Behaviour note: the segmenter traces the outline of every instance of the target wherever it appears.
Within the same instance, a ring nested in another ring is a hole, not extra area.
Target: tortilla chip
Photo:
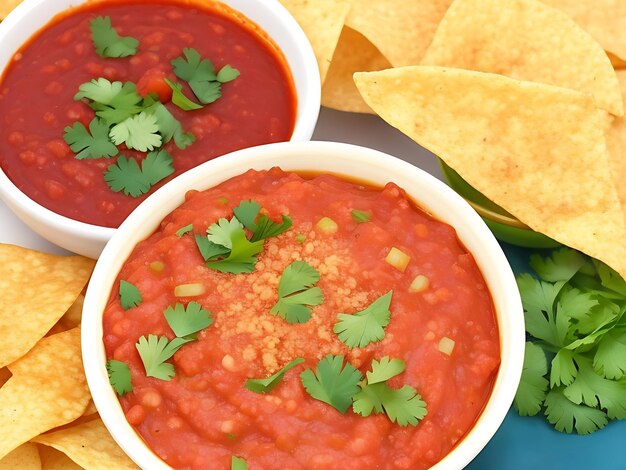
[[[621,204],[625,222],[626,224],[626,186],[623,181],[626,177],[626,117],[622,117],[615,119],[607,133],[606,138],[614,181]],[[619,70],[617,73],[624,99],[626,102],[626,70]]]
[[[0,470],[38,470],[42,468],[39,453],[36,445],[31,443],[24,443],[8,454],[0,460]]]
[[[82,416],[85,417],[89,417],[97,413],[98,413],[97,409],[92,399],[91,401],[90,399],[89,403]]]
[[[53,326],[76,300],[89,278],[95,262],[79,256],[63,257],[43,253],[11,245],[0,244],[0,338],[0,367],[10,364],[28,352]]]
[[[622,0],[540,0],[544,3],[563,11],[599,42],[602,47],[622,59],[626,60],[626,2]]]
[[[77,327],[81,325],[82,315],[82,311],[85,297],[81,294],[70,307],[60,320],[60,323],[67,329],[71,329]]]
[[[90,399],[90,396],[83,370],[80,345],[80,329],[75,329],[43,339],[25,356],[8,367],[14,375],[0,390],[0,459],[23,443],[44,432],[71,422],[82,415]]]
[[[22,0],[0,0],[0,20],[2,20],[15,8],[20,4]]]
[[[498,75],[442,67],[415,66],[355,75],[355,81],[366,102],[386,121],[441,158],[479,191],[532,228],[562,243],[603,261],[626,277],[626,228],[610,172],[604,137],[606,113],[597,109],[589,96],[572,90],[530,82],[523,82]]]
[[[81,470],[83,469],[64,454],[51,447],[43,445],[38,445],[41,460],[42,470]]]
[[[37,437],[33,441],[56,448],[67,455],[79,465],[90,470],[129,469],[139,468],[132,462],[115,442],[100,419],[89,422]]]
[[[361,34],[348,27],[344,27],[341,37],[325,82],[322,89],[322,105],[331,108],[348,112],[373,113],[371,109],[366,105],[355,86],[353,78],[354,73],[360,71],[374,71],[389,68],[391,65],[371,43]]]
[[[6,383],[11,377],[12,375],[8,367],[2,367],[4,368],[0,368],[0,387]]]
[[[360,0],[354,4],[346,21],[346,25],[359,32],[367,38],[394,66],[415,65],[419,64],[435,33],[436,29],[453,0]]]
[[[302,28],[311,43],[317,59],[322,83],[324,82],[344,24],[351,6],[351,0],[279,0],[286,7]]]
[[[500,74],[521,80],[534,81],[568,88],[591,94],[599,107],[617,115],[623,115],[624,111],[617,79],[613,68],[603,49],[595,40],[564,13],[534,0],[456,0],[445,15],[421,64],[460,68],[483,72]]]
[[[619,58],[612,54],[608,52],[607,53],[607,54],[612,64],[615,69],[622,69],[626,68],[626,61]]]

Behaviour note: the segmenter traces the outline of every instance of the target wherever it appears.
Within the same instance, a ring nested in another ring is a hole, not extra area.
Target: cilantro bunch
[[[542,411],[558,431],[570,433],[588,434],[603,428],[609,420],[626,418],[626,307],[626,282],[611,268],[572,249],[562,248],[546,258],[533,254],[530,263],[538,278],[525,273],[517,277],[517,282],[522,298],[528,338],[521,381],[513,406],[521,416],[533,416]]]

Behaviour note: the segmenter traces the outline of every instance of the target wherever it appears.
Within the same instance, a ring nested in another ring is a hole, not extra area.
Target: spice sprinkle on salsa
[[[75,220],[108,227],[117,227],[136,206],[152,191],[179,174],[217,156],[251,146],[289,140],[294,126],[296,110],[295,91],[290,71],[280,50],[259,28],[240,14],[217,2],[151,1],[108,1],[89,2],[57,16],[16,53],[0,81],[0,166],[16,186],[32,199],[51,210]]]
[[[500,362],[499,334],[492,299],[478,267],[449,225],[437,221],[414,205],[402,189],[390,182],[381,190],[330,175],[300,175],[275,168],[268,171],[250,171],[205,191],[189,191],[186,202],[164,219],[154,234],[138,244],[121,269],[103,316],[104,338],[110,382],[118,395],[127,419],[156,454],[174,468],[229,468],[236,463],[254,468],[348,468],[420,469],[430,467],[451,451],[473,426],[490,395]]]

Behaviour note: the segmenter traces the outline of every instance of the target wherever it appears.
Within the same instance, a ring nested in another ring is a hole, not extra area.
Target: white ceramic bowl
[[[313,50],[304,33],[294,19],[278,1],[268,0],[219,0],[223,3],[242,13],[265,31],[281,49],[290,67],[296,88],[298,106],[296,119],[291,141],[306,141],[311,138],[318,118],[321,99],[321,87],[318,67]],[[105,245],[115,232],[115,229],[80,222],[60,215],[35,202],[18,189],[0,169],[0,197],[13,212],[34,231],[51,242],[71,251],[96,259]],[[52,17],[72,6],[80,5],[90,0],[26,0],[0,23],[0,76],[15,53],[32,35],[48,23]]]
[[[82,329],[83,361],[94,402],[105,424],[117,442],[138,465],[145,469],[157,470],[170,468],[150,451],[126,420],[118,399],[109,383],[105,365],[106,360],[103,342],[102,316],[117,275],[136,244],[153,233],[163,218],[183,203],[186,191],[207,189],[250,169],[268,169],[277,165],[284,170],[327,172],[348,176],[380,186],[392,181],[404,189],[426,211],[455,228],[459,238],[473,255],[488,285],[495,305],[500,334],[501,364],[491,396],[477,423],[461,443],[434,468],[457,470],[468,464],[488,442],[502,422],[512,402],[521,374],[524,353],[525,331],[521,301],[513,273],[498,243],[480,217],[464,200],[445,184],[417,167],[394,157],[371,149],[345,144],[325,142],[275,144],[242,150],[206,163],[180,176],[157,191],[138,207],[120,227],[104,250],[97,264],[87,291],[84,305]]]

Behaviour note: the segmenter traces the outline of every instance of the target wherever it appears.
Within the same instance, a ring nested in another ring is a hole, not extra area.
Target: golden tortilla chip
[[[43,339],[25,356],[9,366],[13,375],[0,390],[0,459],[25,442],[42,433],[73,421],[82,415],[90,399],[90,396],[83,370],[80,345],[80,331],[78,328]]]
[[[0,20],[2,20],[16,7],[20,4],[22,0],[0,0]]]
[[[48,332],[70,307],[78,297],[89,278],[95,262],[79,256],[63,257],[43,253],[11,245],[0,244],[0,338],[0,367],[10,364],[25,354]]]
[[[42,470],[81,470],[83,469],[64,454],[51,447],[43,445],[38,445],[38,448],[41,460],[41,466]]]
[[[544,3],[563,11],[599,42],[602,47],[622,59],[626,60],[626,2],[622,0],[540,0]]]
[[[367,38],[394,66],[415,65],[419,63],[431,41],[440,22],[453,0],[360,0],[355,3],[346,20],[346,25],[359,32]]]
[[[619,58],[608,52],[607,53],[607,54],[612,64],[615,69],[622,69],[626,68],[626,61]]]
[[[598,107],[617,115],[624,115],[623,105],[615,72],[605,52],[595,40],[564,13],[534,0],[456,0],[445,15],[421,64],[452,67],[504,75],[521,80],[534,81],[574,89],[593,96]]]
[[[366,102],[386,121],[441,158],[479,191],[532,228],[562,243],[603,261],[626,277],[626,228],[617,195],[610,172],[604,136],[606,113],[597,109],[589,96],[573,90],[531,82],[523,82],[499,75],[440,67],[416,66],[355,75],[355,81]]]
[[[286,7],[302,28],[311,43],[317,59],[322,82],[324,82],[344,24],[351,6],[351,0],[279,0]]]
[[[11,377],[12,375],[8,367],[2,367],[4,368],[0,368],[0,387],[6,383]]]
[[[60,320],[60,322],[66,329],[70,329],[81,326],[82,315],[82,311],[85,297],[81,294],[70,307]]]
[[[88,417],[92,416],[98,412],[92,399],[91,401],[90,399],[89,403],[82,416],[84,417]]]
[[[606,140],[609,153],[613,177],[621,204],[625,222],[626,224],[626,186],[623,181],[626,177],[626,117],[623,117],[615,119],[607,133]],[[626,102],[626,70],[618,70],[617,73],[624,99]]]
[[[0,460],[0,470],[38,470],[42,468],[39,454],[37,446],[35,444],[27,442],[18,447]]]
[[[79,465],[90,470],[129,469],[133,470],[138,468],[115,442],[100,419],[40,436],[32,440],[35,442],[53,447],[69,456],[75,462]]]
[[[322,105],[331,108],[349,112],[372,113],[371,109],[366,105],[355,86],[353,78],[354,73],[360,71],[374,71],[389,68],[391,65],[371,43],[361,34],[348,27],[344,27],[341,37],[325,82],[322,88]]]

